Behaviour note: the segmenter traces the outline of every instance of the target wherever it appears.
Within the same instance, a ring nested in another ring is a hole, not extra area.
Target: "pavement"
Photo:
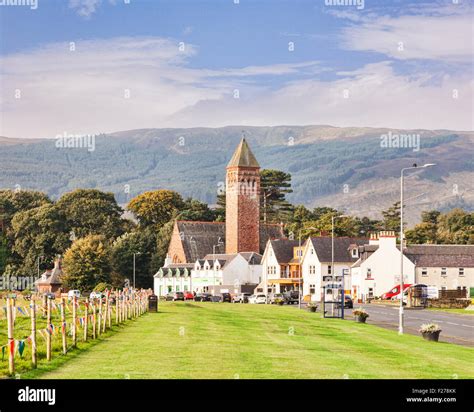
[[[404,332],[420,336],[419,329],[422,324],[431,323],[435,323],[439,325],[442,330],[439,341],[460,344],[460,345],[474,347],[474,315],[465,314],[458,314],[440,311],[433,311],[426,309],[404,309]],[[369,316],[367,323],[374,324],[389,329],[398,330],[399,314],[399,307],[377,304],[365,304],[363,305],[356,305],[356,307],[362,307],[368,312]],[[351,308],[344,311],[348,320],[353,318]]]

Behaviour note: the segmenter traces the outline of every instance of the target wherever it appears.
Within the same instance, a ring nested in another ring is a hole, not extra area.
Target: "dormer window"
[[[357,248],[353,248],[351,251],[352,258],[358,258],[359,255],[358,250]]]

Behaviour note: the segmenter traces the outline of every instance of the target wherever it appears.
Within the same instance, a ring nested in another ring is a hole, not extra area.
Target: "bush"
[[[439,331],[440,332],[441,330],[439,326],[439,325],[432,323],[428,324],[422,324],[420,329],[419,332],[424,333],[434,333]]]
[[[94,287],[93,291],[98,292],[102,292],[107,289],[110,289],[110,285],[104,282],[100,282]]]
[[[363,308],[359,308],[355,310],[354,309],[353,314],[354,316],[364,318],[368,318],[369,316],[369,315]]]

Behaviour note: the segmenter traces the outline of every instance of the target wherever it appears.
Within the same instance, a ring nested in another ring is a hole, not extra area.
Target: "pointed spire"
[[[245,138],[243,137],[240,142],[231,159],[227,167],[251,167],[258,168],[260,167]]]

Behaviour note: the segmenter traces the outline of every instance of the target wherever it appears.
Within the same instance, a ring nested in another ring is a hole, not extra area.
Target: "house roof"
[[[474,267],[474,245],[410,245],[404,250],[404,254],[418,267]]]
[[[249,167],[260,168],[259,164],[249,147],[247,141],[243,138],[242,138],[231,159],[227,167]]]
[[[299,240],[281,239],[276,239],[271,241],[271,245],[276,258],[279,264],[287,264],[292,260],[293,256],[293,248],[299,245]]]
[[[53,269],[47,270],[43,273],[41,277],[37,280],[34,282],[38,285],[61,285],[62,283],[61,278],[63,273],[61,267],[60,261],[56,259]]]
[[[334,262],[356,262],[359,258],[353,258],[350,252],[351,245],[357,245],[361,246],[368,243],[370,239],[364,238],[342,237],[334,237]],[[332,237],[312,237],[311,240],[317,255],[320,262],[332,262]]]
[[[225,222],[212,222],[190,221],[177,221],[178,230],[181,235],[182,243],[187,262],[193,262],[213,253],[213,246],[221,242],[221,246],[215,246],[216,255],[225,251]],[[260,224],[260,253],[265,249],[266,242],[270,239],[283,237],[282,229],[279,224]]]
[[[204,259],[207,260],[212,261],[213,259],[217,260],[221,263],[221,267],[223,267],[231,262],[237,255],[240,255],[251,265],[261,264],[262,255],[258,254],[254,252],[239,252],[241,253],[229,254],[214,254],[216,255],[210,254],[206,255]]]

